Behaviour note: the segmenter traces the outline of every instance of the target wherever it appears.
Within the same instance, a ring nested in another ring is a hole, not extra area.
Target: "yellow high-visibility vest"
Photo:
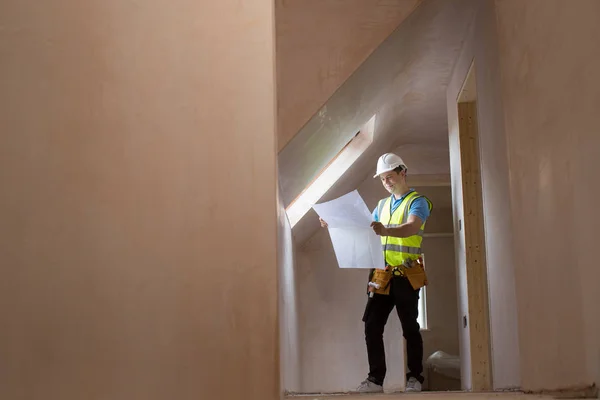
[[[422,238],[426,222],[421,225],[419,232],[415,235],[404,238],[399,238],[388,236],[382,236],[381,239],[386,264],[392,266],[398,266],[408,259],[415,260],[419,258],[422,253],[421,248]],[[408,222],[410,206],[417,198],[425,198],[428,203],[430,212],[432,208],[432,202],[424,196],[420,195],[415,191],[411,191],[403,200],[393,213],[391,211],[392,203],[391,196],[385,199],[380,200],[378,206],[379,218],[379,222],[390,228],[397,227]]]

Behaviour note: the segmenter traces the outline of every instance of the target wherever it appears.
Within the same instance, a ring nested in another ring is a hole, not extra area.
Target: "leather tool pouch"
[[[378,283],[381,288],[377,289],[370,287],[367,289],[371,292],[378,294],[389,295],[390,291],[390,282],[392,277],[392,273],[386,268],[385,270],[379,269],[375,269],[371,274],[370,282]]]
[[[409,281],[412,287],[416,290],[422,288],[428,284],[427,276],[425,270],[424,265],[416,261],[412,261],[412,268],[402,268],[405,275]]]

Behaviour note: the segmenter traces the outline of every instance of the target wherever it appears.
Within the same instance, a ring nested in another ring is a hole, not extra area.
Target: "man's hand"
[[[375,233],[380,236],[388,236],[387,232],[388,230],[382,223],[378,222],[372,222],[371,225],[372,228]]]
[[[319,222],[320,220],[321,227],[326,228],[328,228],[328,226],[327,222],[320,218],[319,217]]]

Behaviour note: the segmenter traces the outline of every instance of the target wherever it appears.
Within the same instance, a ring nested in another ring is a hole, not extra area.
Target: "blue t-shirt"
[[[426,221],[430,214],[429,204],[425,198],[421,197],[413,201],[410,207],[409,211],[409,215],[415,215],[421,219],[423,223]],[[406,196],[414,191],[412,188],[411,190],[398,199],[396,199],[392,194],[392,213],[397,209],[402,202]],[[373,218],[375,222],[379,222],[379,216],[378,207],[376,207],[373,212]]]

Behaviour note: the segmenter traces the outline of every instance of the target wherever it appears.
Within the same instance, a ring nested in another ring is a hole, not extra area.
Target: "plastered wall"
[[[427,330],[422,332],[424,343],[424,363],[430,355],[439,350],[454,356],[459,356],[457,305],[457,295],[454,250],[454,242],[452,237],[427,237],[423,242],[423,251],[427,265],[429,283],[427,287]],[[448,209],[445,213],[450,214]]]
[[[505,115],[513,228],[514,257],[517,261],[515,273],[519,315],[519,337],[521,344],[521,370],[523,387],[532,390],[558,388],[598,383],[600,372],[600,295],[596,248],[597,228],[600,224],[600,216],[596,202],[599,193],[600,107],[600,24],[600,2],[593,0],[579,0],[572,2],[536,0],[528,1],[504,0],[496,1],[502,90]]]
[[[338,268],[329,236],[325,229],[321,229],[297,250],[298,303],[301,350],[301,357],[299,365],[301,377],[301,392],[307,393],[322,392],[337,392],[355,389],[368,374],[368,367],[362,318],[367,298],[365,293],[368,270],[343,270]],[[442,350],[451,354],[458,355],[458,337],[453,237],[425,238],[423,248],[425,252],[431,284],[428,288],[428,318],[430,331],[423,331],[425,359],[435,351]],[[386,390],[402,390],[404,386],[403,340],[397,315],[394,310],[389,318],[384,337],[388,367],[388,375],[384,386]],[[427,226],[427,232],[451,232],[450,187],[430,188],[415,188],[420,192],[431,196],[433,203],[439,205]],[[359,192],[369,207],[373,208],[379,199],[387,195],[377,180],[369,178],[359,188]]]
[[[574,2],[500,0],[480,2],[480,8],[456,65],[448,93],[448,109],[455,218],[461,218],[460,163],[457,138],[456,97],[471,61],[475,60],[482,178],[490,300],[494,388],[519,387],[528,390],[566,389],[598,382],[600,369],[598,293],[598,269],[594,267],[593,237],[600,218],[592,201],[598,193],[597,177],[600,167],[594,155],[600,147],[598,110],[600,106],[600,81],[594,71],[600,70],[600,50],[597,45],[600,33],[597,23],[600,7],[599,2],[583,0]],[[461,282],[462,259],[460,250],[457,258]]]
[[[276,245],[274,44],[272,1],[253,1],[251,6],[236,1],[190,2],[54,1],[8,0],[0,4],[0,232],[0,360],[0,399],[47,400],[279,399]]]
[[[479,128],[479,151],[481,163],[481,174],[489,296],[492,362],[492,382],[495,390],[520,387],[519,345],[514,271],[515,265],[512,249],[512,225],[509,216],[511,211],[509,191],[508,168],[504,130],[504,117],[501,99],[500,74],[498,58],[496,26],[493,1],[485,0],[479,2],[477,12],[455,66],[447,92],[449,129],[450,158],[454,212],[454,226],[457,254],[458,280],[460,291],[463,295],[459,297],[459,318],[468,315],[464,245],[464,231],[458,230],[458,221],[463,218],[460,154],[459,140],[457,99],[472,62],[476,71],[477,105]],[[470,389],[471,385],[469,364],[469,330],[460,323],[460,336],[462,363],[462,383],[464,389]]]
[[[422,0],[398,0],[376,1],[350,0],[276,0],[277,41],[278,109],[278,146],[281,150],[361,64],[398,26],[419,4]]]

